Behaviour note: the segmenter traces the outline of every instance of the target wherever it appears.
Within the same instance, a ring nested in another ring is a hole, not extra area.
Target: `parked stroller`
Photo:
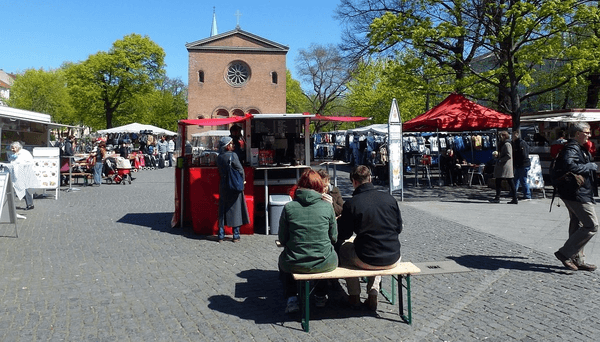
[[[108,181],[111,183],[114,182],[117,184],[121,184],[125,185],[127,181],[130,185],[132,181],[131,172],[131,164],[129,160],[122,157],[117,157],[115,158],[108,158],[105,160],[104,171]]]

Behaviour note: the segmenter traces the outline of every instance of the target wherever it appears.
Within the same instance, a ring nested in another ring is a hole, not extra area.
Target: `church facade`
[[[238,26],[235,30],[211,36],[205,39],[186,44],[189,59],[188,68],[188,119],[198,119],[221,118],[236,116],[242,116],[246,113],[258,114],[263,113],[286,113],[286,55],[289,49],[288,47],[274,42],[242,30]]]

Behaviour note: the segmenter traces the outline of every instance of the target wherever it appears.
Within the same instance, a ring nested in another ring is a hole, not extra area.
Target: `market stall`
[[[179,124],[178,146],[185,146],[185,142],[189,140],[187,126],[200,126],[205,128],[208,133],[199,133],[193,137],[208,137],[212,127],[236,124],[241,126],[245,143],[244,156],[241,161],[244,167],[246,182],[244,193],[250,216],[250,223],[240,227],[240,234],[251,234],[258,232],[269,234],[271,226],[269,218],[271,195],[286,195],[297,182],[303,170],[310,168],[311,158],[309,126],[311,120],[331,120],[330,118],[312,114],[258,114],[215,119],[181,120]],[[220,179],[216,165],[216,146],[211,143],[189,151],[193,153],[186,153],[185,149],[181,151],[182,155],[178,160],[176,172],[175,211],[171,226],[191,225],[197,234],[213,235],[218,232],[217,222]],[[345,118],[354,121],[364,120],[367,118]],[[231,234],[231,227],[226,227],[226,234]],[[215,130],[217,136],[222,135],[222,130]],[[206,139],[211,142],[215,139]]]

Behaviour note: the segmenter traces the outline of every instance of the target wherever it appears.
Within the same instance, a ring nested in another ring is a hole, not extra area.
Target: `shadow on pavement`
[[[225,295],[216,295],[208,298],[210,302],[208,307],[213,310],[238,317],[245,320],[251,320],[258,324],[277,324],[282,325],[286,322],[298,322],[297,326],[293,325],[289,328],[302,329],[300,322],[300,313],[290,314],[285,314],[285,303],[282,286],[279,277],[279,271],[252,269],[243,271],[237,274],[241,278],[245,278],[247,282],[236,283],[235,292],[235,298]],[[327,319],[332,319],[356,317],[378,316],[377,313],[364,310],[350,309],[347,303],[347,295],[344,289],[338,281],[331,281],[329,288],[327,305],[323,308],[316,308],[311,299],[310,318],[311,322]],[[399,316],[397,321],[403,321]],[[391,321],[395,319],[384,318]],[[241,301],[234,299],[244,299]]]
[[[450,259],[461,265],[472,269],[491,270],[507,269],[516,270],[550,273],[559,273],[572,274],[559,266],[540,264],[525,262],[530,259],[526,257],[496,256],[481,255],[465,255],[457,257],[447,257]]]

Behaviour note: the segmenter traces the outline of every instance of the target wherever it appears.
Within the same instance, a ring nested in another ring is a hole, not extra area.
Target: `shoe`
[[[594,272],[597,268],[597,266],[595,265],[583,263],[584,264],[575,264],[578,269],[578,270]]]
[[[240,241],[239,237],[238,239],[232,239],[232,242],[235,243]]]
[[[378,300],[378,294],[376,290],[370,290],[369,293],[367,300],[366,299],[365,303],[371,311],[375,311],[377,310]]]
[[[286,307],[285,311],[286,315],[288,313],[295,313],[299,311],[299,309],[298,298],[295,296],[293,296],[288,298]]]
[[[500,199],[497,197],[488,201],[491,203],[500,203]]]
[[[223,241],[223,239],[218,239],[218,243],[222,243]]]
[[[520,201],[530,201],[533,199],[531,198],[521,198]]]
[[[319,308],[325,307],[328,298],[327,295],[321,296],[319,296],[315,295],[315,306]]]
[[[506,203],[508,204],[518,204],[518,200],[516,199],[514,199],[509,202]]]
[[[558,251],[554,253],[554,254],[557,259],[560,260],[565,267],[571,270],[576,271],[578,270],[578,268],[570,259],[566,258],[563,254]]]
[[[23,209],[26,210],[33,210],[34,209],[34,205],[30,205],[28,206],[27,206]]]

